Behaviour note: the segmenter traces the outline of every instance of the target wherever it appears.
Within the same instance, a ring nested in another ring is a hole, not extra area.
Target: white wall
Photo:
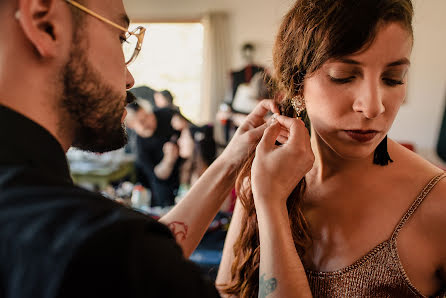
[[[413,52],[407,103],[403,105],[389,136],[397,140],[415,143],[418,149],[423,150],[435,147],[438,137],[442,114],[444,110],[446,90],[446,0],[415,0],[415,9],[416,13],[414,22],[415,32],[415,44]],[[282,17],[294,1],[290,0],[124,0],[124,4],[131,18],[147,20],[199,20],[204,13],[211,11],[226,11],[229,16],[229,25],[231,40],[231,67],[235,70],[241,68],[243,64],[240,53],[240,48],[242,44],[249,41],[257,45],[256,62],[269,66],[272,60],[271,54],[275,36]]]
[[[442,116],[445,109],[446,89],[446,0],[417,0],[415,4],[415,10],[414,29],[415,41],[411,59],[412,66],[410,70],[408,96],[407,103],[402,106],[395,123],[389,135],[397,140],[415,143],[419,151],[424,151],[435,147],[438,139]]]

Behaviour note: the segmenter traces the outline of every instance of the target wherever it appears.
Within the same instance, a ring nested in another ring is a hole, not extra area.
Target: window
[[[203,58],[203,26],[199,23],[132,23],[130,30],[141,25],[147,28],[146,34],[142,49],[135,63],[131,64],[129,68],[135,79],[135,87],[146,85],[156,90],[162,90],[166,89],[172,92],[174,96],[174,103],[180,107],[182,113],[191,120],[198,123],[200,122],[200,105],[201,77]]]

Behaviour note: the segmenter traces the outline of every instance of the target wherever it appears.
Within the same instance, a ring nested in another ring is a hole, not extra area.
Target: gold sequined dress
[[[416,289],[408,278],[400,261],[397,249],[396,241],[399,233],[405,224],[411,217],[435,185],[442,179],[446,177],[446,172],[433,178],[425,187],[397,225],[390,239],[387,240],[378,245],[363,257],[351,265],[343,269],[333,272],[318,272],[306,270],[311,289],[314,297],[425,297]],[[435,297],[445,297],[446,293],[446,288]]]

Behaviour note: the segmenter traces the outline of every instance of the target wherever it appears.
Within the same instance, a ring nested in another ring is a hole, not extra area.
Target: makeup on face
[[[378,131],[370,130],[346,130],[345,132],[349,137],[358,142],[363,143],[369,142],[373,140],[378,134]]]
[[[353,81],[356,77],[363,78],[365,69],[372,67],[372,65],[367,65],[362,62],[349,57],[343,57],[336,59],[331,59],[325,67],[328,77],[332,82],[339,83],[347,83]],[[382,70],[381,79],[388,85],[393,86],[402,84],[407,74],[410,63],[410,59],[404,57],[393,61],[392,61],[382,66]]]
[[[352,82],[355,78],[361,78],[364,76],[363,72],[361,68],[357,66],[349,67],[351,66],[340,66],[335,65],[327,67],[326,73],[327,72],[328,79],[332,82],[340,84]],[[381,75],[381,80],[386,84],[390,86],[400,85],[404,84],[404,81],[407,75],[408,67],[402,66],[392,66],[391,69],[386,69]]]

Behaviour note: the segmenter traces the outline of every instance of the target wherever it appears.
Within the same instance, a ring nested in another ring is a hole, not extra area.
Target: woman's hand
[[[237,167],[241,166],[243,161],[252,153],[262,136],[267,126],[264,119],[267,113],[271,110],[274,113],[279,113],[279,110],[273,100],[262,100],[256,107],[247,117],[243,123],[238,129],[230,142],[220,157],[224,159],[231,164]]]
[[[312,167],[314,162],[314,155],[311,148],[309,134],[303,122],[296,118],[291,118],[279,115],[275,115],[269,123],[269,127],[266,129],[260,142],[257,147],[256,152],[251,171],[252,187],[256,208],[270,206],[280,204],[286,204],[286,200],[298,183]],[[281,146],[276,146],[276,140],[285,141]]]

